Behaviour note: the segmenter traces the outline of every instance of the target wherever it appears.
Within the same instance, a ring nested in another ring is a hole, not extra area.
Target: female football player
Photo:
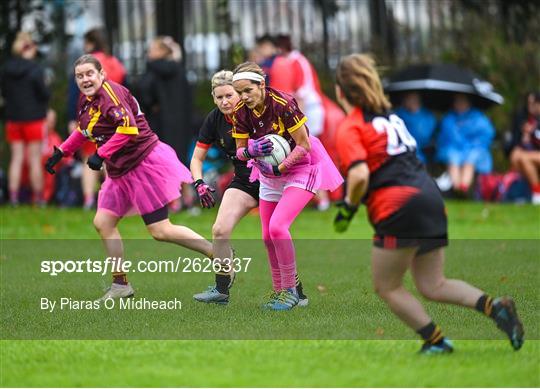
[[[259,208],[262,226],[262,234],[268,254],[272,277],[273,291],[269,300],[264,306],[274,310],[289,310],[298,304],[299,299],[295,284],[296,267],[295,252],[289,229],[294,220],[312,198],[318,189],[334,190],[344,181],[319,140],[309,135],[306,125],[306,118],[292,97],[276,90],[266,87],[264,73],[258,65],[249,62],[238,65],[233,74],[233,86],[240,96],[241,100],[233,111],[233,126],[232,135],[236,140],[237,158],[244,161],[253,160],[250,180],[259,179],[260,183],[259,196]],[[282,136],[289,142],[292,151],[279,165],[275,166],[256,159],[267,154],[267,134],[277,134]]]
[[[514,349],[522,347],[524,331],[512,299],[507,297],[493,299],[482,291],[460,280],[446,279],[444,275],[444,248],[447,244],[447,220],[443,200],[435,184],[415,155],[416,143],[399,117],[388,113],[391,107],[385,96],[372,58],[366,55],[354,54],[342,59],[337,68],[336,94],[340,103],[348,115],[337,132],[337,145],[343,170],[347,175],[347,190],[345,199],[335,219],[335,228],[339,231],[346,230],[361,201],[366,204],[369,219],[375,230],[374,245],[372,252],[372,274],[375,291],[396,315],[423,338],[422,353],[444,353],[453,351],[452,343],[443,336],[441,329],[434,323],[419,301],[403,287],[404,273],[410,268],[417,289],[422,295],[431,300],[474,308],[495,320],[497,326],[507,334]]]
[[[140,214],[153,238],[181,245],[211,257],[212,253],[212,244],[187,227],[174,225],[169,221],[167,204],[180,196],[179,186],[184,182],[193,182],[188,168],[181,164],[172,148],[161,142],[149,126],[136,100],[126,88],[105,78],[101,64],[94,56],[87,54],[77,59],[74,65],[76,82],[82,94],[78,103],[78,127],[60,147],[55,149],[53,156],[46,162],[46,169],[54,175],[54,165],[60,161],[63,156],[71,155],[88,140],[95,142],[98,147],[96,152],[88,158],[88,166],[94,170],[100,170],[104,162],[107,170],[107,177],[99,192],[97,210],[94,220],[94,225],[104,243],[107,253],[110,257],[123,258],[123,244],[117,226],[122,217],[132,214]],[[117,271],[113,273],[113,284],[102,299],[126,297],[134,294],[125,273]]]
[[[213,243],[215,258],[230,258],[232,252],[229,240],[234,228],[247,213],[258,206],[259,196],[259,181],[249,182],[250,170],[247,166],[247,162],[236,158],[236,146],[235,141],[231,134],[232,128],[231,116],[234,108],[240,99],[232,85],[233,72],[222,70],[213,75],[211,82],[213,100],[217,107],[208,114],[199,132],[198,140],[192,158],[190,168],[195,180],[194,184],[202,206],[206,208],[214,207],[215,201],[213,195],[214,189],[204,182],[202,177],[202,166],[209,148],[214,145],[222,149],[233,162],[234,168],[234,178],[225,191],[219,209],[217,217],[212,229]],[[207,291],[194,295],[195,300],[203,302],[225,304],[229,302],[229,288],[233,281],[234,274],[230,265],[223,261],[216,274],[215,285],[209,287]],[[302,286],[297,277],[297,287],[300,300],[299,305],[308,305],[308,299],[303,293]],[[265,142],[264,147],[265,152],[271,152],[271,142]]]

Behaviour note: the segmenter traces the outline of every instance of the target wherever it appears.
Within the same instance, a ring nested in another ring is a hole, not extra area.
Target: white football
[[[286,139],[279,135],[275,134],[264,135],[264,138],[271,139],[273,146],[273,150],[271,154],[266,156],[257,157],[258,160],[264,161],[274,166],[278,165],[288,156],[291,151],[290,146]]]

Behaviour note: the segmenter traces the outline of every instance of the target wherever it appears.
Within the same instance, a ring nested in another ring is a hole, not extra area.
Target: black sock
[[[122,285],[127,285],[128,281],[127,282],[127,277],[126,273],[113,273],[113,281],[111,282]]]
[[[231,277],[229,274],[217,273],[215,275],[216,284],[216,288],[220,293],[229,295],[229,286],[231,281]]]
[[[489,296],[485,294],[478,299],[478,300],[475,306],[475,309],[489,317],[494,317],[494,313],[492,303],[493,303],[493,299]]]
[[[297,274],[295,274],[295,286],[299,287],[297,286],[299,286],[301,282],[299,278],[299,275]]]
[[[432,344],[437,344],[443,341],[444,337],[441,328],[431,321],[430,323],[416,331],[421,336],[423,340]]]

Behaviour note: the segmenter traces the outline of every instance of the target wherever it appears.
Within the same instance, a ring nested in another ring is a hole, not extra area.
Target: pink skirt
[[[262,182],[270,180],[279,180],[285,182],[292,182],[304,185],[306,190],[314,192],[318,190],[326,190],[333,191],[337,189],[344,181],[342,176],[319,139],[313,136],[309,136],[311,147],[308,160],[310,164],[298,164],[281,176],[277,177],[266,177],[261,174],[254,164],[250,176],[250,181],[260,180]]]
[[[175,152],[169,145],[159,142],[146,158],[136,167],[120,177],[114,178],[107,177],[99,192],[98,199],[98,210],[106,210],[119,217],[137,214],[144,215],[161,208],[181,196],[180,188],[182,183],[189,183],[193,182],[190,171],[179,161]]]

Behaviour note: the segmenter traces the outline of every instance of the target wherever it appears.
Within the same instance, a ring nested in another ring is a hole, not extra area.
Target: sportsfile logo
[[[176,273],[180,272],[185,273],[214,273],[223,272],[228,273],[232,271],[238,273],[243,272],[247,272],[252,258],[194,258],[180,257],[175,260],[146,260],[132,261],[114,257],[108,257],[104,260],[93,260],[89,258],[85,260],[45,260],[41,261],[41,273],[46,273],[52,276],[56,276],[62,273],[98,273],[104,275],[114,272],[129,273]]]

